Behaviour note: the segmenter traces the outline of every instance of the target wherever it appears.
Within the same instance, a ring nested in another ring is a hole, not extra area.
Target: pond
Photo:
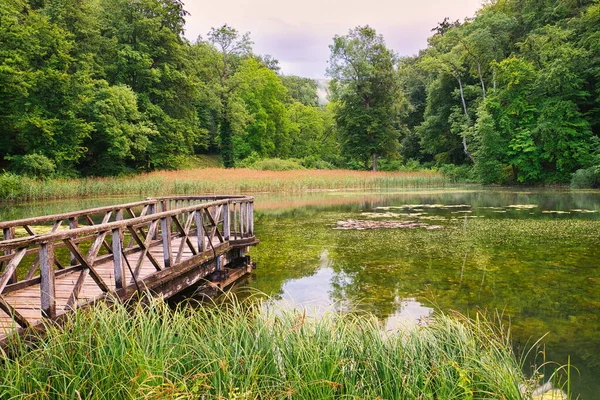
[[[481,309],[492,317],[497,313],[510,324],[516,350],[522,352],[545,334],[542,344],[526,365],[543,363],[544,358],[566,364],[569,356],[572,365],[581,371],[572,378],[574,389],[584,399],[595,399],[600,391],[600,212],[600,193],[550,190],[499,190],[465,188],[411,192],[319,192],[299,194],[256,194],[255,230],[262,243],[251,251],[258,267],[250,280],[236,289],[243,293],[258,291],[273,296],[275,300],[318,313],[330,308],[346,312],[372,312],[379,318],[383,330],[394,330],[400,326],[424,321],[435,312],[457,311],[471,316]],[[26,204],[0,209],[0,219],[6,220],[139,200],[131,197]],[[550,365],[543,369],[547,379],[555,366]],[[352,229],[395,225],[401,227],[374,229]]]
[[[579,369],[580,375],[572,378],[574,389],[584,399],[598,398],[600,385],[600,192],[481,190],[445,190],[408,193],[317,193],[300,196],[256,196],[256,233],[262,243],[251,253],[259,265],[249,286],[290,304],[318,312],[328,308],[351,312],[371,311],[379,318],[384,329],[389,330],[427,318],[436,310],[446,312],[453,310],[472,315],[478,310],[485,310],[492,318],[497,311],[510,324],[516,350],[522,352],[545,334],[543,345],[537,348],[537,356],[526,365],[542,364],[544,359],[566,364],[570,355],[571,364]],[[366,227],[377,227],[379,221],[411,221],[426,226],[389,229],[335,229],[348,221],[370,221]],[[543,369],[548,379],[554,367],[550,365]]]

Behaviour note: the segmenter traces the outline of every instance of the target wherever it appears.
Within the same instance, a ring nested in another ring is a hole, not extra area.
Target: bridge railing
[[[0,307],[22,327],[29,326],[28,317],[21,314],[4,299],[11,294],[30,286],[40,285],[40,315],[52,318],[64,311],[77,307],[87,276],[91,277],[99,295],[138,283],[142,269],[151,265],[157,271],[184,265],[190,265],[203,254],[223,245],[241,245],[254,239],[253,211],[253,198],[241,196],[173,196],[151,199],[140,202],[0,223],[5,233],[4,240],[0,242]],[[73,272],[77,278],[70,287],[56,286],[56,277]],[[48,233],[36,233],[34,227],[52,222],[52,227]],[[89,224],[85,226],[77,224],[82,218]],[[110,264],[110,275],[105,273],[106,263]],[[65,222],[68,221],[68,229],[59,229]],[[16,238],[14,233],[19,228],[23,229]],[[159,252],[151,251],[158,246],[163,249]],[[105,265],[102,272],[96,267],[101,264]],[[176,247],[173,243],[174,239],[179,243]],[[97,223],[99,215],[103,218]]]

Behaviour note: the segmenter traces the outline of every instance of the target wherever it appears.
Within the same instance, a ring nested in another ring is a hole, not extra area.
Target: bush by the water
[[[306,168],[296,160],[273,158],[269,158],[267,159],[262,159],[258,160],[247,166],[248,168],[257,170],[266,171],[281,171],[302,170]]]
[[[24,178],[12,173],[6,172],[0,174],[0,201],[5,200],[11,200],[19,197],[23,191],[24,182]]]
[[[600,174],[597,167],[592,167],[585,169],[580,169],[573,173],[572,176],[570,186],[575,189],[594,188],[600,187]]]
[[[56,170],[56,164],[51,159],[41,154],[34,153],[21,156],[16,156],[6,157],[6,159],[10,160],[14,172],[33,178],[43,179],[47,179],[53,176]]]
[[[447,177],[453,182],[473,182],[473,169],[468,165],[464,165],[444,164],[438,169],[442,174]]]
[[[146,305],[139,304],[131,309],[121,305],[99,305],[90,310],[80,310],[69,318],[61,328],[50,324],[47,335],[34,348],[16,338],[12,357],[0,356],[3,368],[0,378],[0,391],[5,399],[38,398],[135,399],[143,398],[198,399],[319,399],[352,398],[414,399],[419,398],[458,399],[487,398],[522,399],[519,386],[525,379],[513,353],[506,333],[480,318],[472,320],[465,317],[440,315],[423,327],[406,328],[392,333],[381,331],[378,321],[370,316],[328,314],[313,319],[298,311],[265,308],[263,303],[231,300],[220,306],[183,307],[173,310],[160,301],[151,301]]]

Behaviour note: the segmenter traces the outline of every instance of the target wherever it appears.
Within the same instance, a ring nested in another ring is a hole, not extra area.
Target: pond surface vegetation
[[[572,365],[581,372],[572,376],[573,392],[583,399],[595,399],[600,388],[600,193],[553,190],[504,190],[467,188],[422,191],[350,192],[323,192],[256,195],[255,231],[261,242],[251,253],[258,266],[251,280],[235,289],[241,292],[260,291],[285,303],[317,313],[330,308],[349,313],[369,312],[377,316],[382,329],[392,331],[403,325],[426,321],[434,312],[456,310],[469,316],[482,309],[492,315],[499,313],[510,325],[516,351],[521,353],[544,335],[543,344],[527,365],[539,365],[548,359],[566,365],[569,355]],[[0,217],[5,220],[138,200],[134,197],[70,202],[55,202],[42,205],[25,204],[0,210]],[[385,223],[382,229],[335,229],[340,221],[371,221],[370,226],[380,221],[399,222],[412,228],[393,228],[394,224]],[[547,379],[556,367],[549,364],[544,370]],[[441,229],[425,229],[428,224]]]
[[[329,307],[348,312],[370,312],[377,316],[383,329],[393,330],[404,324],[425,320],[437,310],[458,312],[474,315],[476,310],[483,310],[492,315],[498,312],[510,323],[516,350],[522,352],[546,334],[536,356],[526,364],[538,366],[548,359],[565,365],[571,355],[571,363],[581,371],[572,378],[573,389],[584,399],[594,399],[600,391],[600,193],[547,190],[523,191],[501,190],[446,190],[425,192],[349,193],[334,192],[281,197],[275,201],[271,196],[256,196],[256,234],[262,243],[251,253],[259,265],[249,286],[288,303],[318,312]],[[400,221],[442,226],[442,229],[336,229],[339,221]],[[547,380],[556,366],[548,365],[544,370]]]

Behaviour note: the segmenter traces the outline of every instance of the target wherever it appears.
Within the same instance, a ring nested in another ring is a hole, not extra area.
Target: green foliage
[[[330,47],[331,53],[328,74],[332,79],[330,85],[332,97],[338,104],[334,111],[336,124],[340,132],[342,152],[347,158],[360,161],[367,169],[370,162],[373,170],[377,169],[377,157],[393,156],[397,152],[399,133],[399,120],[403,99],[394,66],[396,57],[385,45],[384,38],[368,26],[354,28],[345,36],[335,36]]]
[[[319,104],[319,100],[317,92],[318,87],[316,81],[312,79],[291,75],[285,75],[280,77],[283,84],[287,89],[291,102],[297,101],[306,106],[317,107]]]
[[[451,182],[472,182],[474,172],[472,167],[468,165],[464,165],[444,164],[439,168],[439,172],[440,172],[451,180]]]
[[[56,166],[52,160],[45,156],[37,153],[33,153],[22,156],[7,156],[6,159],[11,161],[11,165],[15,173],[27,176],[32,178],[47,179],[52,177],[56,170]]]
[[[285,103],[287,92],[276,73],[259,63],[253,59],[248,59],[242,63],[235,77],[245,83],[240,89],[239,94],[251,119],[245,128],[244,139],[248,144],[251,151],[255,151],[262,157],[281,157],[285,158],[290,155],[291,139],[289,135],[289,120]]]
[[[460,164],[472,158],[475,178],[482,183],[546,183],[567,182],[574,171],[592,165],[599,135],[598,112],[600,105],[598,93],[599,61],[598,56],[598,2],[568,2],[507,0],[484,5],[474,18],[455,23],[444,22],[430,39],[428,48],[418,56],[402,60],[399,65],[403,88],[411,104],[409,115],[411,133],[402,140],[402,155],[421,159],[434,158],[437,162]]]
[[[248,164],[248,168],[264,171],[282,171],[301,170],[305,169],[304,166],[297,161],[290,159],[268,158],[258,160],[249,165]]]
[[[16,199],[20,198],[24,190],[25,183],[22,177],[9,172],[4,172],[0,174],[0,201],[4,201],[9,200]]]
[[[89,120],[93,123],[94,129],[86,143],[88,151],[80,169],[88,175],[115,175],[143,167],[146,153],[153,137],[159,135],[150,122],[141,121],[142,116],[137,107],[137,96],[130,88],[122,85],[116,86],[107,86],[98,90],[89,105],[87,111]]]
[[[576,189],[596,188],[600,187],[600,174],[597,167],[592,167],[585,169],[580,169],[573,173],[571,178],[570,187]]]

